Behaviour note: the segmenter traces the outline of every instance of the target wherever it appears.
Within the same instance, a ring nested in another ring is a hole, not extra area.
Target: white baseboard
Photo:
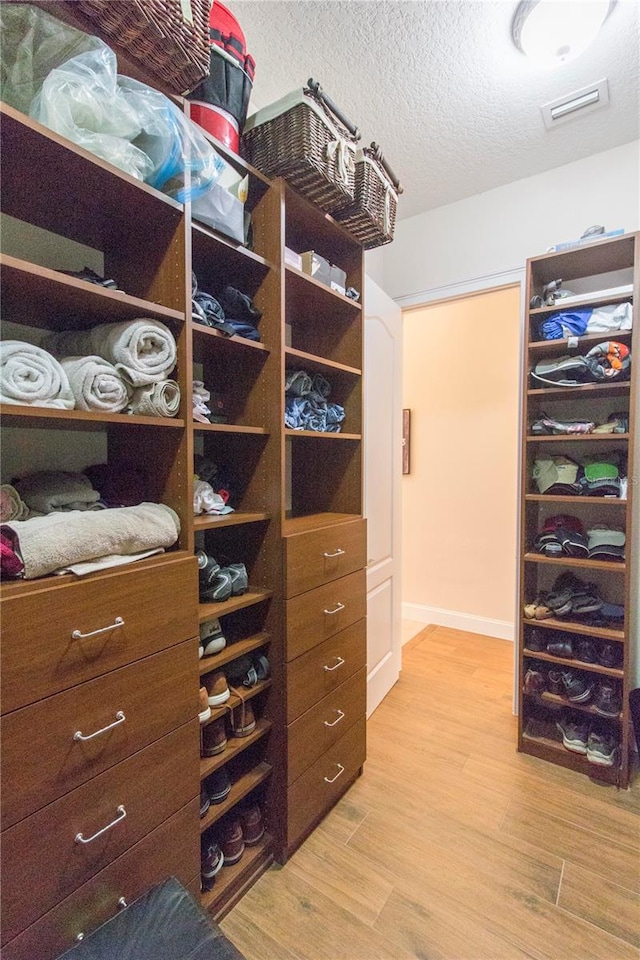
[[[465,613],[417,604],[402,603],[402,618],[426,624],[434,624],[505,640],[514,641],[515,637],[515,626],[513,622],[480,617]]]

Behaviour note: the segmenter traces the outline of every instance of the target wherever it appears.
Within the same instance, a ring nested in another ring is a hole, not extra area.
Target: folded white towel
[[[76,408],[82,410],[116,413],[121,411],[126,407],[129,400],[129,390],[122,376],[112,364],[98,356],[88,356],[86,357],[68,357],[61,359],[60,363],[68,377],[70,386],[76,401]]]
[[[14,480],[14,486],[30,510],[45,514],[49,514],[55,511],[88,510],[99,508],[100,493],[94,489],[88,477],[81,473],[66,471],[39,471]]]
[[[45,350],[35,345],[15,340],[8,340],[0,343],[0,402],[15,405],[28,405],[66,409],[73,409],[75,402],[66,374],[58,361]]]
[[[51,334],[45,339],[44,346],[57,356],[97,355],[108,361],[135,387],[167,379],[175,366],[177,353],[175,340],[170,330],[162,323],[151,318],[141,318],[119,323],[101,325],[85,331],[65,331]]]
[[[180,403],[180,388],[177,382],[170,380],[164,380],[160,382],[147,385],[134,389],[127,411],[133,414],[171,418],[178,414]]]
[[[163,504],[143,503],[137,506],[92,512],[53,513],[47,516],[3,525],[13,531],[19,539],[19,552],[24,564],[24,579],[35,579],[76,564],[114,555],[133,555],[143,551],[172,546],[177,540],[180,529],[179,517],[171,508]]]

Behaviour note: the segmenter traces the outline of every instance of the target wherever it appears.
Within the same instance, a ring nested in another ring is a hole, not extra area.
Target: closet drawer
[[[288,729],[288,783],[292,783],[313,763],[338,740],[339,740],[356,721],[364,717],[366,712],[366,670],[363,668],[295,721]]]
[[[193,876],[199,871],[199,801],[195,800],[185,806],[146,837],[7,944],[3,949],[2,960],[52,960],[76,944],[78,933],[88,934],[117,913],[121,897],[129,904],[152,886],[173,875],[198,896],[192,885]],[[43,855],[39,877],[48,869],[47,858]],[[38,895],[37,881],[31,892],[34,897]]]
[[[2,830],[25,817],[190,720],[194,720],[193,751],[198,755],[197,710],[197,658],[192,640],[153,656],[3,717],[0,722],[2,745],[0,765],[4,787],[1,798]],[[112,728],[86,741],[73,740],[76,731],[87,737],[114,724]],[[120,711],[126,719],[118,723]]]
[[[335,636],[316,646],[290,663],[287,669],[287,723],[291,723],[366,664],[366,620],[360,620]]]
[[[293,784],[288,793],[288,805],[289,813],[287,827],[289,853],[299,843],[314,824],[326,813],[355,777],[365,760],[366,752],[365,746],[366,740],[365,721],[363,717],[353,725],[350,730],[321,757]]]
[[[194,557],[146,564],[140,571],[133,565],[111,572],[58,584],[43,580],[43,589],[27,593],[9,593],[2,601],[0,611],[3,623],[3,659],[1,683],[2,711],[7,712],[36,701],[149,655],[198,634],[196,561]],[[124,623],[109,630],[103,629],[115,624],[119,617]],[[73,638],[75,630],[89,636]]]
[[[366,520],[357,520],[352,522],[342,523],[309,532],[291,535],[284,538],[285,552],[285,597],[289,598],[323,584],[343,577],[366,566]]]
[[[195,749],[196,733],[193,723],[187,724],[2,833],[2,940],[10,939],[70,894],[192,799],[199,779],[199,756]],[[76,839],[81,834],[86,843]],[[112,827],[100,833],[111,822]]]
[[[366,616],[365,577],[364,569],[317,588],[285,602],[286,624],[286,659],[291,660]]]

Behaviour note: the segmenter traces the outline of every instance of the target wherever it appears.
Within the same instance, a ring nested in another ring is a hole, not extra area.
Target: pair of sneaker
[[[196,555],[198,562],[200,602],[223,602],[231,597],[244,594],[248,587],[248,575],[244,563],[234,563],[224,567],[219,564],[214,557],[202,550],[197,550]]]
[[[563,744],[566,749],[577,754],[585,755],[588,761],[596,765],[609,767],[613,766],[616,761],[618,750],[618,744],[614,737],[607,733],[591,727],[581,719],[570,716],[566,716],[556,722],[556,726],[562,737]]]
[[[210,656],[219,652],[226,647],[226,639],[222,631],[219,618],[215,618],[204,622],[200,626],[199,658]]]

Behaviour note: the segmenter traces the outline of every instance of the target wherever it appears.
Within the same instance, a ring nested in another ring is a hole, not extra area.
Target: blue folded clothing
[[[573,336],[578,337],[584,335],[589,320],[593,312],[592,308],[570,312],[559,312],[551,315],[541,323],[541,332],[543,340],[567,339]]]

